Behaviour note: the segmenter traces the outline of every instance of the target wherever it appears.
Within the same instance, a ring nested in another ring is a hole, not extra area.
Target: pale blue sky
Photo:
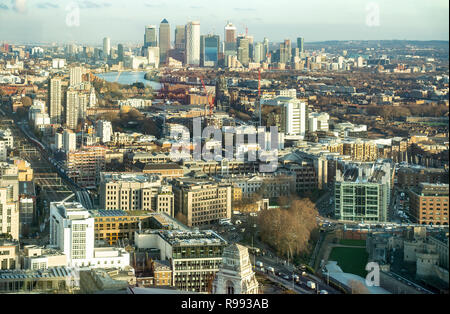
[[[199,20],[201,24],[201,33],[217,33],[223,37],[223,28],[228,20],[234,23],[239,32],[245,32],[245,25],[249,30],[249,34],[254,35],[257,42],[265,36],[274,42],[288,38],[293,40],[300,36],[304,37],[306,42],[329,40],[386,40],[393,39],[424,40],[449,40],[449,0],[269,0],[106,0],[0,0],[0,42],[73,42],[95,44],[101,44],[102,37],[109,36],[113,44],[119,42],[139,42],[143,40],[144,26],[148,24],[158,24],[165,17],[174,29],[175,25],[181,25],[190,20]],[[80,8],[80,27],[66,26],[67,4],[76,2]],[[366,23],[368,12],[366,8],[369,3],[376,3],[379,8],[379,26],[369,27]]]

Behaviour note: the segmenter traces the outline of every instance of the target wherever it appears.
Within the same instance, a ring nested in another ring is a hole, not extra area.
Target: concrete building
[[[227,243],[224,239],[211,230],[190,232],[184,231],[152,231],[136,232],[135,237],[135,244],[138,250],[153,249],[159,249],[160,253],[160,260],[164,261],[169,260],[172,272],[172,283],[175,288],[183,291],[208,292],[212,291],[212,283],[222,261],[223,251]]]
[[[90,213],[80,203],[62,203],[52,202],[50,205],[50,244],[54,247],[59,249],[64,253],[67,258],[68,266],[82,268],[116,268],[123,269],[129,265],[130,260],[129,253],[123,249],[107,247],[97,248],[94,247],[94,219]]]
[[[18,170],[17,165],[5,163],[0,163],[0,235],[10,236],[14,240],[19,240],[19,191]]]
[[[329,123],[328,123],[330,116],[326,113],[311,113],[309,114],[308,123],[308,129],[310,132],[323,131],[328,131],[329,129]]]
[[[5,271],[0,273],[0,293],[58,293],[62,294],[67,293],[77,293],[80,289],[78,272],[68,267],[55,267],[45,270],[17,270]]]
[[[174,217],[174,197],[171,186],[163,183],[160,177],[155,175],[139,173],[114,173],[102,172],[100,176],[99,188],[100,206],[103,209],[114,209],[128,211],[147,211],[162,212]]]
[[[300,100],[296,98],[284,97],[280,96],[272,99],[261,99],[261,106],[263,107],[268,106],[272,107],[275,117],[275,124],[278,128],[278,132],[287,134],[288,135],[296,135],[305,136],[307,128],[307,106],[305,102]]]
[[[97,135],[102,143],[106,143],[110,142],[113,134],[113,130],[112,125],[110,121],[99,120],[96,125],[96,129]]]
[[[259,285],[252,268],[252,266],[247,248],[239,244],[233,244],[224,248],[222,259],[222,263],[213,283],[213,294],[259,294]]]
[[[49,105],[48,104],[50,120],[52,124],[62,123],[62,91],[61,78],[56,77],[49,79],[49,95],[48,99]]]
[[[185,218],[184,222],[188,227],[210,224],[224,218],[231,218],[232,185],[228,184],[223,184],[217,183],[208,179],[194,178],[184,178],[175,179],[173,183],[174,203],[175,215],[181,213]]]
[[[79,96],[78,91],[75,90],[71,88],[68,89],[66,93],[66,108],[65,112],[66,116],[66,125],[69,129],[74,130],[77,128],[79,113]]]
[[[255,194],[259,194],[263,198],[270,198],[275,199],[284,196],[289,196],[294,193],[296,186],[296,178],[294,174],[286,172],[277,172],[273,173],[267,173],[248,175],[219,176],[221,182],[231,184],[241,190],[243,198],[248,198]]]
[[[23,249],[23,253],[22,255],[23,261],[22,263],[23,269],[40,270],[44,270],[49,268],[58,267],[64,267],[68,265],[67,257],[62,251],[50,248],[45,248],[34,245],[26,245]]]
[[[63,147],[65,152],[68,153],[76,150],[76,135],[73,131],[69,130],[64,130],[63,135]],[[57,145],[59,145],[59,142],[57,142]],[[59,138],[56,139],[59,141]]]
[[[8,240],[0,238],[0,273],[4,270],[9,270],[20,269],[19,252],[19,243],[15,241]]]
[[[92,187],[97,185],[100,176],[100,172],[104,171],[106,164],[106,148],[102,146],[84,146],[82,149],[68,152],[64,166],[66,174],[76,183],[83,187]]]
[[[4,141],[6,148],[11,149],[11,150],[14,149],[14,137],[10,129],[8,128],[7,128],[3,130],[0,130],[0,140],[3,141]]]
[[[79,86],[82,82],[83,67],[71,67],[69,71],[70,85],[68,86],[74,87]]]

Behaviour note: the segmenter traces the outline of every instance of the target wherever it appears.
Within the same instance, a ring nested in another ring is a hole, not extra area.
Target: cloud
[[[27,5],[26,0],[11,0],[11,3],[13,7],[13,10],[19,13],[25,13],[27,10]]]
[[[37,8],[44,9],[50,9],[59,8],[59,5],[49,2],[43,2],[45,3],[41,3],[37,4]]]
[[[145,3],[144,6],[151,8],[160,8],[165,7],[165,4],[163,3]]]
[[[233,8],[234,11],[238,11],[249,12],[253,12],[257,10],[253,8]]]
[[[109,7],[112,5],[109,3],[96,3],[92,1],[86,0],[81,0],[83,1],[78,1],[78,4],[81,9],[93,9],[100,8]]]

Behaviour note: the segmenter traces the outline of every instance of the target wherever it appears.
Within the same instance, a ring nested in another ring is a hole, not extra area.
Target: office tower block
[[[304,52],[304,38],[300,37],[298,38],[297,39],[297,48],[299,48],[299,50],[300,54]]]
[[[108,56],[110,56],[111,50],[111,46],[110,39],[109,37],[105,37],[103,40],[103,53],[105,57]]]
[[[206,67],[213,67],[217,66],[218,62],[220,39],[218,35],[202,35],[201,38],[201,45],[200,49],[201,53],[200,55],[201,63],[200,61],[201,66]]]
[[[66,124],[69,129],[76,129],[78,123],[79,107],[79,102],[78,91],[75,90],[71,88],[66,92],[66,108],[65,112],[66,114]]]
[[[280,45],[280,63],[286,63],[284,64],[290,63],[291,59],[291,52],[292,54],[291,48],[291,44],[290,40],[285,40],[283,44],[282,42]]]
[[[250,54],[249,47],[249,39],[243,36],[239,37],[238,38],[238,56],[237,54],[238,59],[244,66],[248,66],[248,65],[250,61],[250,57],[249,52]]]
[[[154,25],[150,25],[145,27],[144,42],[144,48],[151,47],[156,47],[158,46],[157,35],[156,26]]]
[[[83,71],[82,67],[71,67],[70,70],[70,86],[77,86],[81,84],[82,82],[82,77]]]
[[[256,63],[261,63],[264,59],[264,47],[262,43],[256,43],[255,45],[253,57],[253,61]]]
[[[184,51],[185,49],[185,26],[181,25],[182,26],[176,26],[175,33],[175,49]]]
[[[228,66],[228,62],[227,61],[229,56],[237,56],[237,41],[236,34],[237,30],[235,26],[232,23],[228,22],[224,29],[224,42],[223,47],[224,53],[225,65]]]
[[[118,44],[117,53],[118,57],[118,61],[124,61],[124,48],[122,44]]]
[[[50,119],[53,124],[62,122],[62,97],[61,82],[61,78],[58,78],[54,77],[56,78],[51,78],[49,84],[49,113]]]
[[[159,32],[159,39],[160,45],[159,43],[160,51],[160,63],[164,63],[166,62],[167,52],[171,49],[170,36],[170,25],[166,19],[165,19],[161,22]]]
[[[186,56],[186,64],[196,66],[200,66],[200,22],[196,21],[192,21],[194,22],[189,22],[186,26],[186,30],[185,34],[186,40],[186,50],[185,48]]]
[[[249,62],[251,62],[253,61],[254,49],[254,37],[250,35],[246,35],[245,38],[248,40],[249,44]]]
[[[269,44],[269,40],[266,38],[265,37],[263,42],[264,50],[263,48],[264,53],[263,60],[266,61],[268,60],[268,56],[270,52]]]

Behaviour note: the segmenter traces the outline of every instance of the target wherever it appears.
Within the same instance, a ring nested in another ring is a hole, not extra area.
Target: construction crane
[[[210,98],[204,82],[203,78],[200,78],[201,82],[207,98],[208,99],[209,107],[209,116],[212,117],[214,106],[214,96],[211,100]]]
[[[262,114],[261,97],[261,67],[259,67],[258,72],[258,93],[259,111],[259,125],[261,128],[262,124],[262,117],[261,119]]]

